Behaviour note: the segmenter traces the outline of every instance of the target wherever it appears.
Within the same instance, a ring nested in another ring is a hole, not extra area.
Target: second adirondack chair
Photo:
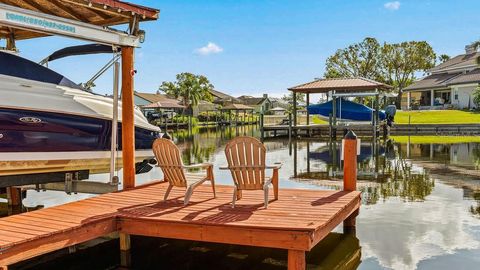
[[[155,140],[152,147],[158,163],[158,165],[161,169],[164,175],[164,180],[170,183],[164,196],[164,200],[166,200],[173,187],[177,187],[186,188],[184,201],[184,205],[188,204],[194,189],[206,181],[210,181],[214,197],[216,197],[213,169],[213,164],[206,163],[191,165],[184,165],[181,158],[180,152],[177,146],[169,139],[160,138]],[[200,168],[206,169],[206,174],[187,173],[186,170],[191,169],[195,169]]]
[[[242,192],[244,190],[264,190],[264,205],[266,209],[268,205],[269,186],[273,184],[274,195],[275,199],[278,199],[278,171],[282,164],[276,164],[276,166],[267,166],[265,161],[266,157],[266,148],[258,139],[246,136],[240,136],[242,137],[237,137],[228,142],[225,148],[226,157],[228,164],[228,168],[231,172],[232,177],[235,184],[232,205],[232,207],[235,207],[236,200],[241,198]],[[272,177],[268,177],[264,174],[266,169],[273,169],[273,173]]]

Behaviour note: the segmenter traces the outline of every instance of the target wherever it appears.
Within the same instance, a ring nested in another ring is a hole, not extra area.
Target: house
[[[241,101],[234,97],[219,91],[215,90],[211,90],[210,93],[213,97],[213,103],[224,106],[229,104],[240,103],[241,103]]]
[[[152,103],[159,102],[174,103],[181,104],[181,100],[171,98],[164,94],[156,93],[143,93],[134,91],[134,101],[135,105],[141,108],[147,105]],[[201,112],[217,110],[215,104],[207,101],[202,100],[193,110],[193,116],[197,116]],[[171,110],[176,110],[172,108]]]
[[[167,101],[170,103],[176,103],[180,104],[180,101],[175,99],[170,98],[166,95],[157,93],[143,93],[135,91],[134,94],[134,104],[139,107],[141,108],[152,103],[158,102]]]
[[[249,96],[244,95],[237,98],[243,104],[254,108],[255,112],[260,113],[264,113],[270,110],[273,106],[272,101],[269,99],[267,94],[265,94],[261,97],[257,97]]]
[[[457,56],[429,70],[427,76],[409,86],[403,90],[405,94],[402,100],[402,109],[442,109],[446,108],[469,109],[476,107],[473,101],[473,94],[480,82],[480,67],[479,62],[480,52],[478,52],[471,46],[466,46],[466,53]]]

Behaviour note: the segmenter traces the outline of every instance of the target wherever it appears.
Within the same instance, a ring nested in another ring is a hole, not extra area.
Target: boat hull
[[[5,108],[0,108],[0,175],[9,175],[78,170],[90,170],[90,173],[108,172],[110,164],[112,120],[66,114]],[[136,126],[135,131],[135,142],[137,161],[154,157],[151,148],[154,140],[160,136],[159,132]],[[118,126],[118,149],[121,154],[121,122]],[[118,166],[121,166],[121,162],[117,160]]]

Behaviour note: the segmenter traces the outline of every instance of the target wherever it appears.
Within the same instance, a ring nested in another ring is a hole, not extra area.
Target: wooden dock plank
[[[360,192],[325,190],[280,189],[279,200],[274,200],[272,193],[268,210],[263,208],[263,195],[261,191],[245,191],[234,209],[230,208],[233,191],[233,186],[217,186],[217,197],[213,198],[210,185],[205,185],[196,189],[188,206],[183,205],[184,189],[173,189],[168,201],[162,201],[168,184],[157,182],[125,191],[106,194],[75,202],[0,219],[0,265],[7,265],[92,239],[117,231],[126,235],[130,234],[191,240],[289,249],[298,258],[302,258],[301,252],[308,251],[334,228],[360,207]]]

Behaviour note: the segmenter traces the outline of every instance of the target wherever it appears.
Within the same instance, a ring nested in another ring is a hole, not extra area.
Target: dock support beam
[[[120,262],[122,267],[130,267],[131,263],[131,256],[130,251],[131,247],[130,236],[129,234],[121,233],[119,233],[120,251]]]
[[[310,115],[308,109],[308,108],[310,104],[310,93],[306,93],[306,104],[307,110],[306,115],[307,119],[306,117],[306,122],[307,128],[310,124]],[[307,129],[307,136],[310,136],[310,129]]]
[[[12,187],[8,187],[7,189],[7,193],[8,205],[16,207],[17,206],[21,206],[22,202],[21,194],[21,190],[20,188]]]
[[[123,164],[123,188],[127,189],[135,187],[135,137],[134,114],[134,102],[133,98],[134,88],[134,81],[133,77],[135,72],[134,67],[134,47],[122,47],[122,142]]]
[[[357,188],[357,137],[355,133],[351,130],[344,136],[344,147],[343,151],[344,155],[344,170],[343,183],[345,191],[355,191]],[[359,213],[358,210],[350,215],[343,223],[344,227],[344,233],[355,233],[356,217]]]
[[[297,125],[297,97],[296,92],[292,92],[293,102],[293,126],[296,127]],[[295,130],[295,137],[296,135],[296,128]]]
[[[288,270],[305,270],[306,268],[305,251],[299,250],[288,250]]]

